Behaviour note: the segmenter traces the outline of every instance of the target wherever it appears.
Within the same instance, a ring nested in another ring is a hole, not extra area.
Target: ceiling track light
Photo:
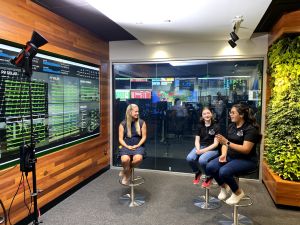
[[[238,45],[234,42],[234,41],[230,39],[228,42],[231,47],[234,48]]]
[[[239,38],[237,34],[237,32],[240,27],[241,22],[243,21],[243,17],[241,16],[237,16],[232,20],[234,24],[233,29],[233,30],[234,31],[230,32],[230,36],[231,38],[228,42],[232,48],[234,48],[238,45],[235,43],[238,39],[239,41]]]
[[[235,31],[231,32],[230,34],[232,41],[237,42],[235,41],[239,40],[239,38],[237,34],[236,35]]]

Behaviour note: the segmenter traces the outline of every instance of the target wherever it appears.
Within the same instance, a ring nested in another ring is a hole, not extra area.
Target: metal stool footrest
[[[130,180],[129,184],[123,184],[122,181],[123,178],[121,178],[119,179],[119,183],[124,186],[130,186],[128,187],[134,186],[138,186],[144,183],[145,181],[145,179],[141,177],[136,177],[132,180]]]
[[[130,183],[127,185],[122,184],[122,179],[119,180],[120,183],[125,186],[129,186],[130,188],[130,193],[124,195],[120,197],[120,203],[124,205],[128,205],[130,207],[135,207],[143,205],[145,202],[145,198],[144,196],[139,194],[135,194],[134,187],[143,184],[145,181],[145,179],[139,176],[135,177],[134,176],[134,168],[132,168],[131,172],[131,176]]]
[[[233,205],[233,213],[230,215],[223,215],[223,219],[219,221],[218,220],[218,224],[225,225],[252,225],[253,223],[253,221],[249,218],[243,215],[239,214],[238,213],[238,207],[244,207],[251,206],[253,203],[252,199],[248,196],[246,196],[242,198],[238,204]],[[243,201],[249,201],[244,204],[240,203]]]
[[[122,196],[121,196],[119,200],[121,204],[126,205],[130,207],[135,207],[143,205],[145,202],[145,197],[143,195],[137,194],[132,195],[130,194],[126,194]]]
[[[0,217],[0,224],[4,223],[5,220],[4,217]]]

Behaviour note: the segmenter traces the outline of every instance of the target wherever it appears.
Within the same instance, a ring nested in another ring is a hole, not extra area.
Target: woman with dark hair
[[[186,159],[195,174],[195,177],[193,183],[198,184],[200,180],[201,173],[206,174],[206,166],[209,160],[218,156],[219,154],[217,147],[218,147],[219,143],[215,136],[217,134],[219,134],[220,128],[213,118],[213,114],[211,109],[205,106],[202,111],[202,115],[200,121],[198,132],[195,138],[195,146],[188,155]],[[211,182],[211,178],[207,177],[205,181],[202,184],[203,187],[208,187]]]
[[[119,141],[120,145],[119,154],[121,157],[121,161],[123,168],[119,175],[123,177],[121,183],[126,185],[129,183],[131,168],[138,166],[142,162],[144,154],[145,154],[144,145],[147,136],[146,131],[146,124],[143,120],[139,118],[139,110],[138,106],[134,104],[129,104],[126,110],[125,120],[122,121],[119,126]]]
[[[217,140],[222,144],[221,152],[221,156],[209,162],[207,166],[207,174],[214,178],[221,188],[218,198],[225,201],[230,187],[232,194],[226,201],[227,204],[233,205],[238,203],[241,199],[245,195],[243,191],[238,185],[234,177],[240,174],[249,172],[253,170],[257,167],[257,162],[256,145],[259,141],[260,137],[259,132],[259,127],[253,114],[251,109],[248,106],[240,104],[236,104],[231,107],[230,116],[232,123],[228,126],[227,137],[220,135],[216,135]]]

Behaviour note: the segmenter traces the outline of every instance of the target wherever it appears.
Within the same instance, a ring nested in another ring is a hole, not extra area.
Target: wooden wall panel
[[[276,40],[280,37],[285,34],[292,33],[300,33],[300,10],[289,13],[285,14],[284,14],[274,26],[271,31],[270,33],[269,40],[269,45],[270,45]]]
[[[37,187],[44,191],[38,195],[38,206],[42,207],[76,185],[98,172],[105,167],[109,165],[110,161],[109,156],[110,142],[109,124],[110,118],[110,94],[109,89],[110,85],[109,70],[109,47],[108,43],[101,40],[85,29],[37,5],[29,0],[16,0],[10,1],[4,0],[0,0],[0,38],[24,45],[31,37],[32,31],[35,30],[44,36],[50,42],[40,48],[41,49],[99,65],[101,70],[100,83],[100,92],[101,102],[100,106],[101,118],[101,135],[97,137],[87,141],[44,156],[39,158],[36,165],[37,169]],[[4,203],[7,211],[17,190],[21,175],[18,165],[15,167],[0,171],[0,198]],[[24,204],[23,195],[24,189],[26,194],[26,201],[29,205],[30,201],[28,186],[25,181],[18,192],[11,208],[10,219],[13,224],[19,221],[28,215],[28,210]],[[30,172],[27,178],[32,188],[32,176]]]

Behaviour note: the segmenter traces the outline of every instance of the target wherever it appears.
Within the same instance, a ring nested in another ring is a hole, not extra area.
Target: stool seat
[[[132,168],[131,171],[131,176],[130,181],[128,185],[122,184],[122,177],[118,182],[125,186],[129,186],[130,188],[130,193],[121,196],[119,200],[121,204],[126,205],[127,205],[130,207],[135,207],[143,205],[145,203],[145,199],[143,195],[137,194],[135,193],[134,188],[135,187],[140,185],[144,183],[145,179],[139,176],[135,177],[134,176],[134,168]]]

